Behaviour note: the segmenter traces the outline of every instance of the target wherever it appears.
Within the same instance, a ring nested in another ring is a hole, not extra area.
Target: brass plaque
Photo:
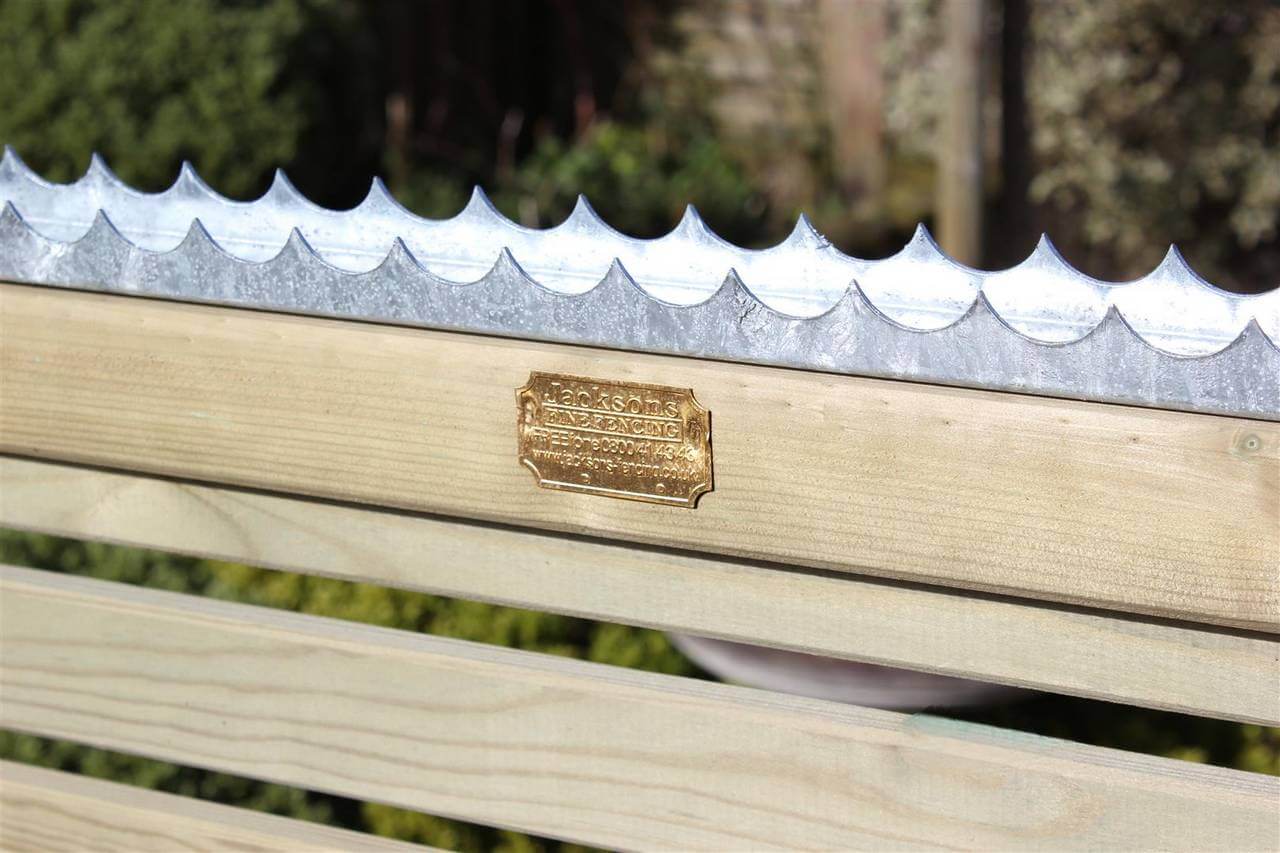
[[[616,382],[534,371],[525,386],[517,391],[519,461],[533,472],[541,487],[692,508],[700,495],[712,489],[712,466],[709,412],[694,399],[692,390],[649,384]]]

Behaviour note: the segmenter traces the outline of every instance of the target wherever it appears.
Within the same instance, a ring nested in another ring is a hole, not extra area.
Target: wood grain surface
[[[1280,424],[519,341],[3,284],[0,288],[0,449],[15,453],[785,562],[1280,632]],[[691,388],[712,414],[715,489],[693,511],[540,489],[516,460],[514,392],[534,370]]]
[[[1275,850],[1280,843],[1280,779],[1107,750],[924,716],[907,716],[563,659],[62,575],[6,567],[0,570],[0,725],[15,729],[609,847],[680,849],[872,849],[956,846],[982,849],[1099,849]]]
[[[1222,718],[1280,726],[1280,637],[1190,623],[1172,623],[1113,613],[724,558],[332,503],[0,456],[0,525],[150,548],[663,629]]]
[[[271,815],[12,762],[0,761],[0,848],[11,853],[82,853],[86,851],[117,851],[121,853],[155,853],[249,851],[275,851],[279,853],[314,851],[398,851],[408,853],[433,849]]]

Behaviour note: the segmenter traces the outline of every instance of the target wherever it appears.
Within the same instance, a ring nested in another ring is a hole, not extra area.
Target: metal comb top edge
[[[1069,265],[1045,238],[1022,264],[995,273],[971,269],[944,255],[922,226],[903,250],[881,261],[863,260],[840,253],[802,217],[789,238],[771,249],[744,250],[714,235],[691,206],[673,232],[651,241],[628,237],[606,225],[583,199],[557,227],[526,229],[502,216],[478,189],[461,213],[445,221],[420,218],[399,205],[376,179],[365,201],[348,211],[331,211],[309,202],[280,173],[262,198],[243,203],[222,198],[185,165],[172,187],[158,194],[141,193],[126,186],[95,156],[86,175],[72,184],[52,184],[33,174],[7,146],[0,167],[0,277],[21,281],[624,348],[1280,420],[1280,291],[1241,296],[1218,289],[1193,272],[1175,248],[1152,273],[1129,283],[1109,283],[1090,278]]]

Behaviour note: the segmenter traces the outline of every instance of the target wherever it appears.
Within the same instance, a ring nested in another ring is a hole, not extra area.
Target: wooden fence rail
[[[306,853],[341,850],[356,853],[421,853],[429,848],[201,801],[0,760],[0,849],[14,853],[117,851],[121,853],[172,853],[176,851],[275,851],[279,853]]]
[[[99,540],[669,630],[1229,719],[1280,726],[1280,636],[992,596],[661,549],[640,549],[606,541],[467,523],[458,520],[332,503],[0,456],[0,478],[7,495],[0,503],[0,525],[86,539]]]
[[[697,550],[1277,632],[1280,628],[1280,524],[1280,423],[1124,407],[311,318],[5,284],[0,322],[4,404],[0,411],[0,451]],[[533,370],[641,381],[694,389],[714,416],[716,491],[692,514],[570,493],[548,494],[515,462],[513,394]]]

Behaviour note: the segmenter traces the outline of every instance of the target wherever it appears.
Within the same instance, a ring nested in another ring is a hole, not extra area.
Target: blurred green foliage
[[[666,233],[692,203],[720,236],[745,244],[757,243],[768,233],[767,202],[755,189],[741,166],[722,147],[708,123],[683,117],[672,122],[635,125],[606,119],[596,122],[580,139],[570,142],[556,136],[544,136],[510,173],[493,178],[491,200],[507,216],[528,227],[548,227],[564,220],[582,194],[612,227],[634,236],[653,237]],[[458,177],[424,170],[410,175],[395,192],[398,199],[422,215],[442,217],[456,213],[466,201],[468,188]]]
[[[1032,98],[1035,151],[1038,167],[1030,188],[1034,199],[1047,204],[1053,224],[1083,251],[1097,253],[1099,265],[1137,275],[1158,262],[1168,242],[1177,242],[1201,271],[1219,281],[1261,288],[1275,285],[1280,265],[1280,5],[1264,0],[1219,4],[1185,0],[1127,0],[1105,3],[1071,4],[1041,1],[1034,5],[1030,94]]]
[[[0,10],[0,139],[16,148],[32,166],[53,181],[71,181],[83,172],[93,151],[101,152],[124,179],[143,189],[160,190],[171,183],[181,160],[194,161],[204,179],[229,196],[252,196],[265,188],[276,165],[295,164],[301,180],[330,192],[340,191],[344,178],[365,183],[377,163],[375,153],[359,145],[360,124],[380,109],[373,80],[335,65],[359,68],[371,45],[348,26],[356,9],[338,0],[269,0],[260,3],[219,0],[133,0],[119,3],[90,0],[4,0]]]
[[[1041,694],[1020,702],[980,709],[948,712],[947,716],[1079,742],[1280,776],[1280,729],[1255,725],[1247,725],[1071,697]]]
[[[0,0],[0,135],[50,180],[75,179],[96,149],[125,180],[150,191],[166,187],[185,158],[219,191],[246,198],[266,189],[274,166],[284,165],[301,188],[322,204],[352,204],[391,157],[384,145],[386,62],[377,35],[376,5],[342,0],[130,0]],[[1032,190],[1054,216],[1058,242],[1110,256],[1103,268],[1150,265],[1153,233],[1189,242],[1195,258],[1217,274],[1239,269],[1241,251],[1275,243],[1280,196],[1280,21],[1273,5],[1253,0],[1225,10],[1187,0],[1129,0],[1113,4],[1035,4],[1035,77],[1030,87],[1039,169]],[[745,142],[727,143],[696,101],[702,82],[666,79],[626,115],[598,117],[581,133],[532,131],[519,156],[485,170],[422,157],[397,170],[396,195],[422,214],[444,216],[461,208],[472,180],[485,182],[503,212],[529,226],[559,222],[582,192],[616,228],[648,237],[667,231],[692,201],[718,233],[747,245],[785,234],[792,211],[772,209],[763,187],[769,158],[740,158]],[[13,563],[676,674],[699,675],[660,633],[476,603],[51,537],[0,532],[0,559]],[[0,755],[313,820],[320,820],[454,849],[536,850],[549,844],[521,835],[13,733],[0,733]],[[971,719],[1084,741],[1280,774],[1280,734],[1275,731],[1055,696],[966,715]],[[934,125],[928,57],[936,42],[936,0],[918,0],[894,6],[895,34],[888,45],[888,137],[897,159],[924,170]],[[825,211],[834,202],[822,195],[812,201]]]
[[[484,184],[501,210],[528,226],[544,226],[562,220],[582,192],[617,229],[652,237],[671,228],[691,201],[724,237],[753,246],[785,237],[797,212],[793,174],[824,175],[799,202],[825,226],[869,253],[895,250],[899,231],[928,214],[944,71],[939,0],[904,0],[891,6],[883,53],[887,158],[891,181],[879,210],[854,205],[828,188],[831,150],[800,133],[785,151],[724,131],[713,117],[719,82],[670,57],[682,48],[674,35],[646,55],[629,56],[612,28],[589,53],[589,73],[614,80],[617,91],[593,94],[615,108],[570,133],[558,117],[581,92],[545,77],[571,60],[558,55],[543,62],[522,32],[503,30],[500,2],[477,0],[476,12],[427,19],[447,29],[416,36],[415,82],[395,79],[393,4],[342,0],[127,0],[2,0],[0,12],[0,136],[51,180],[73,180],[96,149],[125,180],[152,191],[166,186],[186,158],[221,192],[246,198],[266,189],[274,166],[284,166],[303,191],[320,203],[343,206],[360,200],[373,173],[391,172],[393,191],[410,207],[426,215],[447,216],[460,209],[473,182]],[[1258,290],[1280,277],[1280,7],[1269,0],[1210,5],[1192,0],[1131,0],[1086,6],[1031,0],[1026,89],[1033,178],[1029,188],[1039,219],[1070,258],[1094,274],[1121,278],[1146,272],[1175,240],[1198,269],[1216,282]],[[404,150],[389,147],[386,108],[392,88],[418,90]],[[567,50],[562,33],[543,21],[551,7],[534,3],[517,15],[556,51]],[[817,51],[799,49],[817,36],[797,24],[795,63],[818,62]],[[578,24],[604,27],[620,14],[578,9]],[[494,125],[523,117],[508,149],[486,139],[506,133]],[[632,5],[658,18],[680,4],[651,0]],[[622,71],[603,73],[601,55],[632,63]],[[466,143],[450,148],[432,141],[465,130]],[[529,91],[531,78],[551,88],[544,99]],[[1001,113],[992,71],[990,117]],[[727,25],[743,26],[742,13],[726,7]],[[473,52],[458,41],[495,42]],[[514,91],[524,100],[503,107]]]
[[[553,225],[573,205],[578,193],[584,194],[613,227],[636,236],[658,236],[669,230],[690,203],[723,237],[748,242],[764,231],[765,200],[756,192],[740,166],[725,152],[708,123],[685,120],[636,126],[601,120],[577,143],[568,143],[556,137],[545,137],[496,195],[495,202],[529,226]]]

